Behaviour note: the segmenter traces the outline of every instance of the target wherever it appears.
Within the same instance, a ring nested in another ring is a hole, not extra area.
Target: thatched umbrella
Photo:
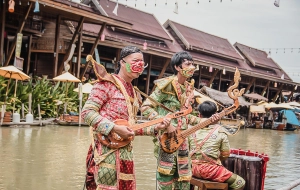
[[[66,72],[52,79],[55,81],[68,82],[82,82],[80,80],[70,73],[68,72]],[[66,110],[67,102],[65,102],[64,109],[64,113],[66,113]],[[68,87],[67,85],[68,83],[66,85],[66,97],[68,92]]]
[[[231,106],[234,102],[233,99],[232,99],[229,97],[227,92],[223,92],[204,86],[200,89],[200,93],[201,92],[207,95],[214,100],[222,104],[227,106]],[[252,104],[248,102],[242,97],[238,97],[239,103],[242,106],[248,106],[252,105]]]

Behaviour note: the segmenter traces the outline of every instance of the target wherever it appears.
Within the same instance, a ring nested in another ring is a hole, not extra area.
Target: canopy
[[[265,106],[269,104],[269,103],[264,101],[261,101],[256,103],[258,105]]]
[[[85,83],[87,84],[82,85],[82,93],[87,93],[88,95],[91,91],[93,87],[93,85],[89,83]],[[80,89],[76,88],[74,90],[75,92],[79,92],[77,91]]]
[[[255,100],[259,100],[260,101],[261,100],[268,101],[268,99],[256,93],[252,93],[248,94],[244,94],[243,96],[247,97],[247,98]]]
[[[265,107],[261,105],[258,106],[252,105],[250,107],[250,112],[253,113],[267,113],[265,111]]]
[[[199,91],[194,90],[194,94],[196,102],[199,104],[203,103],[205,101],[210,101],[216,104],[216,105],[218,109],[218,103],[209,97],[205,95],[198,92]]]
[[[293,107],[285,103],[277,104],[276,104],[272,102],[273,103],[269,103],[269,104],[265,106],[265,108],[272,109],[295,109]]]
[[[295,114],[292,110],[283,110],[279,112],[283,113],[286,117],[287,119],[287,123],[292,124],[290,125],[295,125],[299,126],[300,124]]]
[[[68,72],[66,72],[52,79],[55,81],[70,82],[81,82],[81,81],[70,73]]]
[[[288,102],[287,104],[291,106],[293,106],[300,107],[300,104],[297,102]]]
[[[233,99],[232,99],[229,97],[227,92],[223,92],[209,88],[210,87],[203,86],[200,90],[202,93],[207,95],[214,100],[221,103],[221,104],[226,105],[228,106],[233,104],[234,103]],[[248,106],[252,105],[252,104],[246,101],[243,97],[239,97],[238,99],[241,106]]]
[[[13,66],[8,66],[4,67],[0,67],[0,76],[2,76],[6,78],[9,78],[19,80],[26,80],[30,78],[30,77],[15,67]]]

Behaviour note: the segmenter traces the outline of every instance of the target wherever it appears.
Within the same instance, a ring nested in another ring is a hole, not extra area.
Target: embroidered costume
[[[85,122],[92,126],[92,133],[100,133],[103,135],[109,135],[115,124],[112,122],[117,119],[123,119],[127,120],[132,124],[134,123],[137,110],[136,106],[138,105],[136,95],[131,84],[126,82],[116,75],[111,75],[114,79],[115,83],[111,81],[101,81],[95,84],[83,109],[82,116]],[[133,155],[131,149],[132,149],[131,144],[117,150],[113,150],[101,144],[92,134],[92,144],[89,149],[86,161],[88,169],[86,185],[88,190],[93,190],[97,189],[110,190],[118,189],[127,190],[132,190],[136,189],[136,185],[134,171]],[[93,155],[93,147],[94,148],[94,154]]]
[[[211,125],[197,131],[189,141],[191,149],[192,168],[193,176],[203,179],[219,182],[224,182],[230,178],[234,174],[228,170],[221,164],[220,157],[228,158],[230,151],[230,147],[227,135],[226,130],[222,127],[218,125]],[[229,186],[229,187],[234,189],[238,189],[244,186],[245,182],[240,176],[235,175],[236,177],[234,183]]]
[[[159,189],[165,190],[172,189],[177,189],[186,190],[190,188],[189,181],[192,175],[191,170],[191,162],[189,156],[189,149],[188,140],[185,141],[175,153],[169,154],[165,152],[160,148],[158,140],[155,137],[153,140],[155,146],[154,153],[158,160],[157,177]],[[188,99],[188,95],[193,87],[193,83],[186,82],[182,86],[178,81],[177,76],[173,76],[161,79],[156,82],[156,90],[149,96],[158,102],[161,103],[168,108],[174,111],[178,111],[183,108],[183,106]],[[147,117],[151,120],[154,119],[163,117],[170,112],[163,108],[157,105],[149,99],[146,99],[142,106],[143,115]],[[184,130],[188,128],[188,124],[195,125],[200,119],[190,114],[189,115],[176,119],[171,119],[171,124],[178,129]]]

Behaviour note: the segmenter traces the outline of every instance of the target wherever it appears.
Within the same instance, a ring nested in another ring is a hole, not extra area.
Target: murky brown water
[[[87,127],[76,127],[48,126],[47,127],[15,128],[0,127],[0,190],[35,190],[39,189],[48,190],[77,189],[80,190],[83,188],[85,171],[85,157],[90,141]],[[231,147],[267,153],[271,157],[267,169],[267,175],[265,183],[265,189],[276,189],[285,185],[299,178],[300,162],[300,136],[299,131],[294,132],[254,129],[245,129],[240,131],[236,136],[230,137]],[[155,175],[156,161],[153,155],[153,146],[150,137],[136,137],[134,143],[135,158],[138,189],[151,190],[155,190]],[[299,187],[294,189],[300,189]]]

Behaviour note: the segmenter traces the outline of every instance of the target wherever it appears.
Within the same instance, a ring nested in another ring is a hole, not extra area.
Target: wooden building
[[[144,54],[145,61],[149,66],[140,77],[133,82],[144,92],[150,93],[155,79],[171,75],[173,73],[169,65],[170,59],[175,52],[182,51],[189,51],[192,55],[196,64],[200,65],[199,69],[194,76],[197,89],[205,85],[224,92],[232,83],[235,67],[240,69],[242,76],[240,87],[245,87],[247,91],[260,93],[273,100],[284,91],[300,92],[296,85],[273,60],[268,58],[265,52],[237,43],[233,45],[226,39],[197,30],[169,20],[162,25],[157,20],[154,15],[120,4],[118,6],[117,12],[113,13],[116,3],[110,1],[84,0],[80,3],[76,3],[66,0],[39,0],[39,13],[34,12],[34,1],[22,1],[16,2],[14,13],[8,12],[8,0],[4,0],[5,4],[1,4],[1,33],[0,60],[4,60],[3,65],[13,64],[13,57],[16,45],[16,33],[23,33],[21,56],[24,60],[23,70],[28,74],[35,76],[47,75],[52,78],[60,74],[64,68],[64,61],[69,60],[70,72],[81,78],[85,76],[86,78],[94,77],[91,67],[86,63],[85,58],[87,54],[94,54],[96,48],[97,55],[99,54],[100,62],[106,67],[108,71],[113,72],[119,59],[121,49],[127,45],[134,45],[140,47]],[[72,56],[72,44],[77,45]]]

